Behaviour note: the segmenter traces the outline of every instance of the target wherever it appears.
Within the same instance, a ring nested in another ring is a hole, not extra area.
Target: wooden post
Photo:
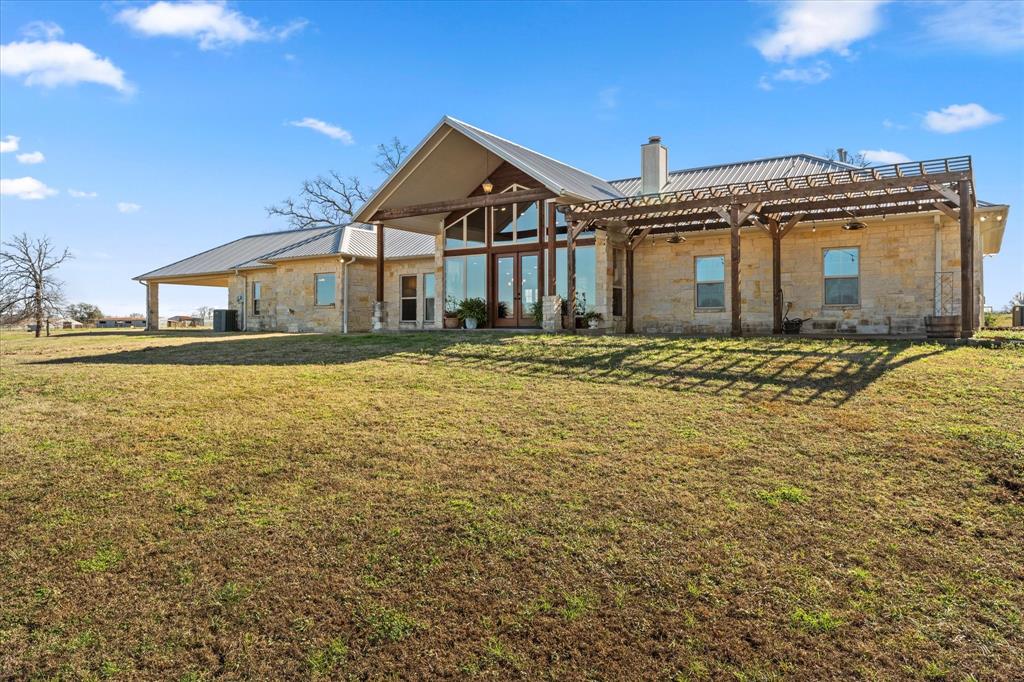
[[[380,223],[375,223],[376,233],[376,247],[377,251],[376,270],[376,301],[383,304],[384,298],[384,226]]]
[[[570,324],[570,330],[575,332],[576,325],[575,321],[576,313],[576,279],[574,235],[577,227],[578,221],[573,221],[568,224],[567,237],[567,303],[566,308],[568,313]]]
[[[740,262],[740,244],[739,205],[732,204],[729,212],[731,228],[731,256],[730,260],[731,280],[731,336],[742,336],[740,282],[739,272]]]
[[[773,334],[782,334],[783,306],[781,282],[781,228],[777,220],[771,219],[769,223],[770,236],[772,241],[772,280],[773,302]]]
[[[625,333],[634,333],[634,288],[633,284],[634,278],[634,251],[630,244],[625,251],[625,279],[626,291],[625,310],[626,316]]]
[[[958,184],[958,191],[960,203],[960,232],[961,294],[961,338],[970,338],[973,334],[976,326],[974,272],[974,236],[973,203],[970,193],[970,185],[968,180],[960,180]]]
[[[552,296],[557,293],[556,268],[557,264],[556,231],[556,215],[555,204],[553,201],[549,206],[547,219],[548,251],[547,295]]]

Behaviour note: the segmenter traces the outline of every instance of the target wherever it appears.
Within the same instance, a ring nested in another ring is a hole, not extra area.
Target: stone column
[[[387,326],[387,310],[385,301],[374,301],[373,314],[372,331],[379,332],[386,330]]]
[[[562,327],[562,298],[556,294],[542,297],[543,311],[542,330],[546,332],[554,332],[559,331]]]
[[[154,282],[146,282],[147,295],[146,316],[146,331],[157,331],[159,328],[159,295],[158,290],[159,284]]]

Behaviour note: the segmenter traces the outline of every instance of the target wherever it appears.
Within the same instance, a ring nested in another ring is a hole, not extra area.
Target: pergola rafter
[[[781,333],[780,241],[799,222],[841,220],[847,221],[936,210],[959,219],[961,225],[962,261],[962,334],[973,334],[973,210],[976,204],[973,187],[972,160],[967,156],[940,159],[712,186],[655,194],[565,204],[558,207],[570,223],[569,248],[581,225],[619,229],[627,236],[627,280],[632,280],[632,251],[650,235],[721,229],[730,229],[731,246],[731,306],[733,335],[741,334],[739,283],[740,229],[747,224],[764,228],[773,240],[773,330]],[[627,291],[627,330],[632,332],[632,288]],[[574,290],[574,272],[570,272],[570,290]]]

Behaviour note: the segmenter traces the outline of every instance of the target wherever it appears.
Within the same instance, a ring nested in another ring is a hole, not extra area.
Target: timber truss
[[[558,205],[570,225],[568,245],[571,255],[573,240],[584,230],[594,227],[620,229],[627,238],[626,269],[627,281],[632,279],[633,250],[649,235],[719,229],[731,230],[731,294],[732,334],[741,335],[739,266],[740,258],[740,229],[748,225],[764,229],[773,240],[773,331],[780,334],[782,324],[780,268],[780,241],[800,222],[843,220],[852,225],[861,219],[936,210],[961,223],[961,253],[966,255],[961,273],[962,309],[962,335],[969,336],[974,329],[973,214],[976,204],[971,157],[963,156],[926,161],[904,163],[696,188],[657,194]],[[628,286],[626,306],[627,330],[632,331],[632,288]],[[570,302],[575,300],[574,262],[569,258]]]

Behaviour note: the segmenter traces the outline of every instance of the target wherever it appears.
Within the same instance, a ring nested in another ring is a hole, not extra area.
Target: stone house
[[[444,117],[347,225],[248,236],[137,277],[147,286],[150,322],[157,320],[159,284],[196,284],[224,286],[245,330],[350,332],[441,328],[445,306],[475,296],[487,301],[489,327],[535,327],[542,312],[546,329],[578,325],[585,313],[598,313],[599,327],[612,332],[741,334],[779,332],[784,314],[805,319],[804,333],[922,334],[928,316],[955,316],[965,335],[978,327],[983,307],[983,256],[999,252],[1009,207],[977,200],[969,156],[862,169],[842,161],[800,154],[669,172],[667,149],[657,137],[640,146],[640,176],[608,181],[455,119]]]

